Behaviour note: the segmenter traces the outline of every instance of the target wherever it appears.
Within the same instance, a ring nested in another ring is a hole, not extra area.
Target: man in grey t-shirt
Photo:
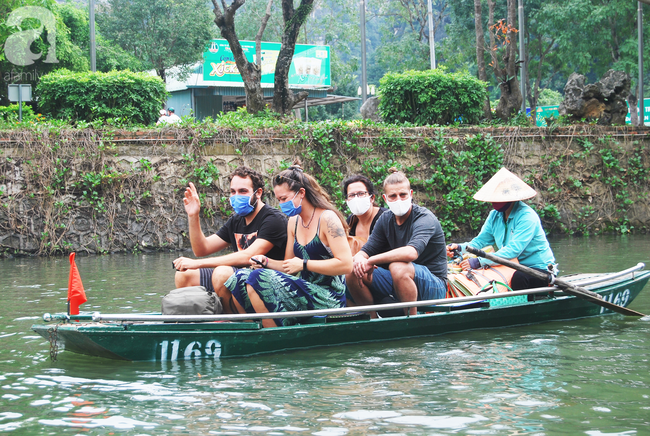
[[[370,305],[391,297],[400,302],[405,302],[444,298],[447,290],[447,260],[444,234],[438,220],[432,212],[423,207],[412,204],[412,192],[409,181],[404,174],[395,170],[384,182],[384,197],[390,209],[380,217],[366,244],[354,258],[353,272],[346,277],[348,288],[356,305]],[[407,314],[416,315],[416,308],[409,308]]]

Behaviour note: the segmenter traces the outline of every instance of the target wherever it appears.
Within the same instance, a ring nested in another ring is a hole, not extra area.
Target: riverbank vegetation
[[[604,127],[589,125],[562,127],[423,127],[343,120],[308,123],[278,118],[272,114],[251,115],[239,110],[214,120],[199,123],[186,119],[179,125],[152,128],[122,127],[118,119],[94,127],[93,122],[71,126],[54,122],[22,123],[11,130],[0,130],[3,155],[0,159],[0,242],[6,253],[54,254],[71,250],[94,252],[181,248],[186,241],[182,193],[189,180],[195,183],[202,194],[204,229],[217,228],[230,213],[227,195],[227,176],[236,165],[247,164],[265,172],[270,177],[300,155],[306,171],[316,176],[342,209],[347,212],[340,186],[342,179],[350,173],[364,173],[379,186],[392,165],[403,170],[411,180],[417,202],[434,210],[449,238],[477,233],[490,207],[472,199],[472,195],[503,165],[521,175],[539,193],[531,202],[541,216],[547,231],[556,234],[586,234],[644,232],[648,229],[650,159],[644,151],[650,140],[649,132],[628,127]]]

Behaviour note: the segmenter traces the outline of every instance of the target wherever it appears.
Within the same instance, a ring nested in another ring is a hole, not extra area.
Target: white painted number
[[[211,340],[206,343],[205,350],[206,355],[212,355],[216,359],[220,357],[221,351],[221,346],[219,342],[215,340]]]
[[[625,307],[629,302],[630,297],[630,293],[629,289],[626,289],[622,292],[617,293],[614,295],[613,293],[608,295],[604,297],[604,300],[614,304],[619,305]],[[600,313],[604,313],[606,309],[605,307],[601,307]]]
[[[193,358],[200,358],[201,356],[201,350],[200,352],[201,343],[197,341],[192,341],[185,349],[184,356],[185,360],[187,360]],[[194,349],[195,345],[198,348]]]
[[[183,354],[183,359],[187,360],[192,359],[196,359],[204,357],[212,357],[216,359],[220,357],[221,351],[221,344],[216,340],[209,340],[202,351],[202,343],[198,341],[190,342],[185,348]],[[161,349],[160,357],[161,361],[176,361],[178,358],[180,347],[180,340],[176,339],[176,340],[171,341],[171,356],[169,350],[170,341],[165,340],[160,343]]]

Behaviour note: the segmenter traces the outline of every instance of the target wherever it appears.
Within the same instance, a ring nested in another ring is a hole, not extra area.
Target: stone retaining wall
[[[182,202],[184,188],[189,180],[206,183],[197,186],[204,204],[202,222],[204,232],[211,235],[222,225],[229,212],[227,176],[235,166],[246,164],[269,176],[300,155],[317,177],[331,169],[342,175],[360,171],[365,160],[373,158],[385,159],[378,130],[368,129],[351,132],[335,131],[327,149],[334,153],[330,157],[308,153],[315,144],[291,134],[276,131],[236,132],[224,131],[215,136],[201,137],[196,131],[168,130],[141,132],[106,132],[87,130],[43,133],[25,132],[0,132],[0,186],[2,206],[0,210],[0,245],[3,255],[48,254],[72,251],[93,253],[188,249],[187,221]],[[461,152],[468,137],[490,135],[501,147],[504,165],[526,179],[540,194],[530,202],[542,213],[546,227],[554,233],[613,231],[646,231],[650,226],[650,201],[648,194],[650,128],[573,126],[555,128],[473,128],[451,129],[413,128],[401,130],[406,145],[397,153],[399,162],[415,182],[416,200],[436,211],[442,196],[434,185],[425,193],[423,186],[440,164],[430,147],[430,138],[443,138],[450,150]],[[455,223],[454,234],[475,232],[483,217],[472,223]],[[331,167],[318,166],[317,159],[331,160]],[[274,199],[267,196],[269,204],[277,205]],[[553,217],[554,207],[560,216]]]

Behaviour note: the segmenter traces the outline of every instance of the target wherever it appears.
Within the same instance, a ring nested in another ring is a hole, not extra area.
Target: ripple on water
[[[404,416],[386,419],[386,421],[393,423],[411,425],[419,425],[430,428],[441,429],[446,429],[457,430],[465,428],[470,424],[488,420],[486,417],[479,415],[474,415],[470,417],[454,416]]]
[[[124,430],[133,429],[137,427],[141,427],[145,429],[152,429],[159,425],[157,423],[140,421],[133,419],[120,416],[110,416],[101,419],[76,417],[72,418],[50,419],[42,419],[38,421],[40,424],[45,425],[61,427],[88,428],[96,428],[100,427],[105,428],[111,428]]]

